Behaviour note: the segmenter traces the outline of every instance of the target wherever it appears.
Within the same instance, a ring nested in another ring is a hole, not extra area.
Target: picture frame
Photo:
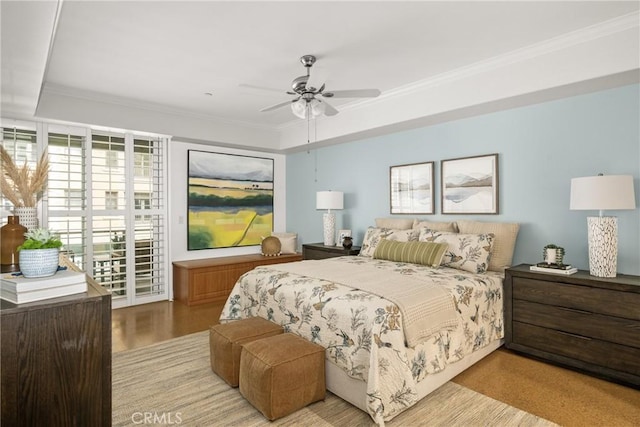
[[[338,231],[338,239],[336,243],[336,246],[342,246],[342,244],[344,237],[352,237],[352,233],[350,229],[342,229]]]
[[[187,233],[187,250],[196,250],[261,245],[263,236],[269,236],[273,228],[274,159],[206,151],[188,150]]]
[[[434,214],[434,161],[426,162],[393,166],[390,167],[390,214]]]
[[[443,160],[441,162],[441,209],[443,214],[499,214],[499,171],[498,164],[499,158],[498,154],[483,155]]]

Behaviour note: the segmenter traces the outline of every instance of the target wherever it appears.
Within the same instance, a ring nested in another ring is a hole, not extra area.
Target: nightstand
[[[597,278],[582,270],[567,276],[529,270],[529,265],[524,264],[506,270],[504,285],[505,309],[505,346],[520,353],[595,375],[607,379],[640,388],[640,276],[619,275],[615,278]]]
[[[322,243],[314,243],[310,244],[302,244],[303,259],[308,260],[314,260],[345,256],[354,256],[359,254],[360,250],[360,246],[353,246],[349,249],[346,249],[341,246],[326,246]]]

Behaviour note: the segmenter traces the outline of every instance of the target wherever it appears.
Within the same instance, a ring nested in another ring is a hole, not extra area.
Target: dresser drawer
[[[614,370],[631,374],[640,377],[640,349],[583,337],[576,335],[518,322],[513,322],[513,343],[526,346],[546,352]]]
[[[523,300],[513,300],[513,320],[520,322],[571,333],[633,347],[640,349],[640,321],[604,315],[562,307],[537,303]]]
[[[519,277],[513,277],[513,299],[523,300],[558,306],[619,317],[632,319],[640,321],[640,294],[583,286]]]

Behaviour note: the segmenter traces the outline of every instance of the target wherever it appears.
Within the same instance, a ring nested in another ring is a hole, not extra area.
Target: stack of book
[[[68,270],[59,271],[53,276],[38,278],[26,278],[22,276],[16,276],[12,274],[2,274],[0,281],[0,298],[16,304],[20,304],[86,292],[87,288],[86,276],[85,273]]]
[[[542,262],[535,265],[531,265],[529,270],[543,272],[554,274],[569,275],[576,273],[578,269],[567,264],[550,264]]]

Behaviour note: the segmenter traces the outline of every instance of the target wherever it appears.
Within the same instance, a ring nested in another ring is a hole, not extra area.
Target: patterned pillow
[[[379,242],[372,258],[378,259],[382,259],[399,262],[411,263],[425,265],[432,267],[439,267],[443,258],[444,254],[448,247],[447,243],[424,242],[416,241],[400,242],[383,239]]]
[[[396,241],[414,241],[418,240],[419,230],[415,230],[411,229],[403,230],[383,228],[369,227],[366,231],[360,251],[359,256],[368,257],[373,257],[375,250],[381,239],[384,239]]]
[[[484,234],[491,233],[495,235],[492,253],[488,269],[492,271],[502,272],[511,265],[512,260],[519,228],[519,223],[497,223],[463,220],[458,222],[460,232],[472,234]]]
[[[475,273],[483,273],[487,271],[493,246],[494,234],[490,233],[484,234],[465,234],[444,232],[428,229],[421,229],[419,241],[444,243],[448,243],[448,248],[445,254],[441,265]]]

